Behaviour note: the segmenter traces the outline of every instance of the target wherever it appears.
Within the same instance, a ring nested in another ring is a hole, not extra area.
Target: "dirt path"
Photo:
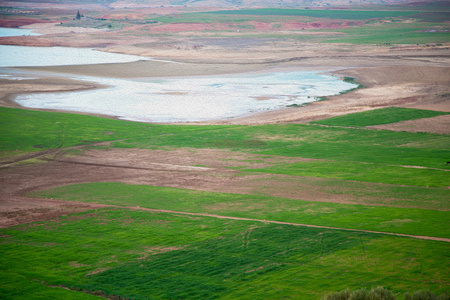
[[[447,242],[450,242],[449,238],[432,237],[426,236],[422,236],[403,234],[387,232],[372,231],[368,230],[354,229],[334,227],[305,224],[278,221],[247,218],[233,217],[229,216],[225,216],[213,214],[197,213],[184,212],[167,210],[153,209],[138,207],[125,207],[119,206],[117,207],[138,210],[149,211],[163,213],[167,213],[187,215],[209,217],[234,220],[259,222],[277,224],[278,224],[307,227],[328,229],[339,230],[343,230],[357,232],[362,232],[379,234],[383,234],[395,236],[407,237],[419,239],[431,240]]]
[[[0,170],[0,200],[40,190],[45,190],[64,185],[92,182],[120,182],[130,184],[161,186],[223,193],[254,194],[310,201],[415,208],[442,209],[430,199],[424,199],[418,208],[417,201],[403,198],[401,195],[389,196],[390,185],[346,181],[312,177],[304,177],[276,174],[242,173],[236,169],[244,167],[254,169],[263,168],[277,164],[295,163],[311,160],[306,158],[259,155],[220,149],[193,149],[189,148],[156,150],[144,149],[113,149],[83,149],[83,153],[75,156],[63,149],[31,161],[24,160],[17,163],[4,164]],[[80,150],[87,146],[81,146],[76,148]]]
[[[110,207],[125,209],[146,211],[160,213],[178,214],[185,215],[208,217],[244,221],[248,221],[277,224],[327,229],[352,231],[353,232],[362,232],[414,238],[419,239],[450,242],[450,239],[446,238],[423,236],[412,235],[396,233],[344,228],[306,224],[268,220],[226,216],[214,214],[198,213],[176,211],[159,209],[154,209],[139,207],[132,207],[79,202],[37,198],[32,198],[15,196],[7,201],[0,198],[0,228],[4,228],[26,223],[44,221],[57,218],[57,217],[89,210]]]

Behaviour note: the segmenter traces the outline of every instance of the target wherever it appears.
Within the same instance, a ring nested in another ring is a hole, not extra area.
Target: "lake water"
[[[0,45],[0,67],[15,67],[38,66],[78,65],[91,64],[114,63],[120,63],[131,62],[141,60],[151,60],[151,58],[137,56],[103,52],[90,48],[47,47],[29,47],[9,45]],[[0,36],[11,36],[34,35],[38,35],[31,30],[18,28],[0,28]]]
[[[22,36],[24,36],[33,35],[31,36],[41,35],[32,31],[34,30],[19,28],[6,28],[0,27],[0,37]]]
[[[355,85],[344,82],[335,77],[309,72],[292,72],[271,72],[265,73],[212,76],[197,76],[181,78],[139,79],[114,79],[91,77],[72,77],[76,79],[89,81],[111,86],[104,89],[65,93],[50,93],[18,96],[15,101],[25,107],[96,113],[114,116],[121,119],[145,122],[182,122],[215,120],[233,118],[259,112],[283,108],[292,105],[300,105],[317,100],[316,97],[332,95],[355,87]]]
[[[78,65],[110,63],[120,63],[131,62],[141,60],[151,60],[148,58],[137,56],[103,52],[88,48],[49,47],[30,47],[7,45],[0,45],[0,67],[15,67],[38,66]]]
[[[121,119],[146,122],[180,122],[218,120],[238,117],[254,113],[278,109],[293,105],[300,105],[317,100],[317,97],[333,95],[355,87],[356,85],[344,82],[335,77],[311,72],[289,71],[280,72],[248,73],[232,75],[198,76],[171,78],[117,79],[68,75],[63,75],[64,77],[98,83],[111,87],[101,89],[75,92],[30,94],[17,96],[15,101],[25,107],[93,113],[115,116]],[[0,45],[0,67],[65,65],[80,64],[119,63],[150,59],[137,56],[109,53],[82,48],[46,47],[28,47]],[[0,78],[15,80],[37,77],[41,74],[30,74],[8,68],[0,68]]]

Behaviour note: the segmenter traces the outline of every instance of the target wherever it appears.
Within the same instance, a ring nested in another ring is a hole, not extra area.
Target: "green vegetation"
[[[165,187],[134,185],[110,182],[75,184],[33,193],[29,196],[124,206],[94,210],[49,221],[0,229],[0,291],[5,299],[96,299],[100,296],[115,299],[295,299],[315,300],[342,290],[358,290],[384,286],[399,299],[412,299],[415,290],[431,290],[435,295],[449,293],[449,242],[416,239],[385,234],[362,232],[368,230],[380,232],[450,238],[449,215],[448,162],[450,139],[448,135],[370,130],[363,126],[434,116],[435,112],[394,108],[378,110],[322,121],[337,127],[326,127],[323,123],[250,126],[189,126],[144,124],[79,115],[0,108],[0,151],[6,156],[61,147],[70,150],[74,146],[111,142],[103,148],[120,147],[170,150],[183,147],[193,149],[229,149],[241,153],[264,154],[257,158],[266,166],[252,167],[252,162],[243,160],[235,175],[290,174],[295,182],[310,182],[328,193],[340,194],[342,186],[353,191],[353,196],[375,199],[362,205],[305,201],[264,195],[264,188],[250,195],[198,191]],[[315,228],[267,222],[279,221],[347,229]],[[146,208],[195,213],[191,215],[145,211]],[[198,214],[209,214],[249,219],[224,219]],[[312,159],[288,162],[282,156]],[[141,210],[128,209],[139,206]]]
[[[57,26],[71,27],[75,27],[92,28],[106,30],[110,31],[114,31],[122,29],[124,26],[122,23],[113,21],[98,19],[75,19],[70,21],[62,23]]]
[[[405,166],[394,166],[376,163],[341,161],[313,161],[311,162],[304,162],[289,164],[281,164],[271,167],[255,169],[247,169],[244,171],[261,172],[275,174],[279,174],[301,176],[307,176],[359,181],[416,186],[437,187],[447,187],[449,183],[449,176],[446,170],[425,169]],[[365,154],[370,155],[370,153]]]
[[[184,130],[197,130],[197,128],[192,126],[183,126],[175,128],[168,126],[161,126],[100,118],[65,113],[43,112],[6,108],[2,107],[0,110],[0,126],[2,129],[0,132],[0,151],[3,155],[18,152],[38,151],[57,148],[60,146],[67,147],[90,144],[100,142],[119,140],[132,137],[149,137],[165,133],[168,134],[173,130],[180,133]]]
[[[416,44],[439,43],[443,43],[450,42],[450,36],[448,31],[434,30],[436,26],[443,25],[440,23],[402,23],[395,23],[377,23],[351,27],[343,29],[333,30],[345,33],[345,35],[340,35],[335,38],[326,40],[325,43],[341,43],[364,44],[377,44],[381,45],[402,44]],[[448,29],[448,25],[444,27]]]
[[[393,123],[409,120],[434,117],[450,113],[435,111],[425,110],[395,107],[390,107],[381,109],[345,115],[331,118],[319,121],[311,122],[314,124],[333,126],[366,127],[365,126],[379,125]]]
[[[442,187],[448,186],[447,175],[450,139],[445,135],[422,133],[396,132],[353,128],[324,127],[316,125],[302,125],[296,124],[253,126],[177,126],[144,124],[69,114],[61,114],[8,109],[0,109],[1,124],[11,129],[0,133],[1,150],[7,154],[18,152],[50,149],[59,147],[62,141],[63,147],[92,144],[97,142],[112,141],[111,147],[133,148],[166,149],[183,147],[198,148],[219,148],[268,155],[308,158],[320,160],[291,164],[281,164],[263,169],[249,170],[253,171],[306,176],[315,176],[328,178],[408,185]],[[365,118],[370,119],[367,114],[374,114],[373,119],[385,122],[384,111],[380,113],[375,110],[366,113]],[[423,116],[426,112],[412,111],[412,117]]]
[[[345,92],[347,92],[362,88],[366,87],[364,85],[357,82],[355,78],[351,77],[344,76],[343,81],[349,83],[357,85],[357,87],[348,91]]]
[[[450,238],[450,229],[445,226],[448,222],[450,211],[441,211],[418,209],[353,205],[332,203],[314,202],[264,196],[217,193],[162,187],[135,185],[130,185],[119,183],[90,183],[71,185],[34,193],[28,196],[50,198],[71,201],[98,203],[112,205],[135,206],[148,208],[199,213],[219,214],[227,216],[288,222],[353,229],[369,230],[407,234],[446,237]]]
[[[450,299],[450,295],[447,293],[437,296],[432,292],[428,290],[424,291],[420,290],[419,291],[412,293],[414,294],[406,293],[405,298],[405,300],[418,300],[423,299],[442,300],[446,300]]]
[[[354,291],[347,290],[330,294],[323,298],[323,300],[348,300],[352,299],[367,300],[397,300],[397,297],[392,292],[387,289],[383,287],[376,287],[378,288],[373,288],[369,291],[365,288]],[[432,292],[428,290],[426,291],[419,290],[411,295],[410,293],[405,294],[405,300],[446,300],[450,299],[450,295],[444,294],[437,296]]]
[[[392,292],[383,287],[376,287],[368,291],[364,288],[350,292],[347,288],[347,290],[330,294],[323,298],[323,300],[347,300],[351,299],[370,300],[397,300],[397,299]]]
[[[223,128],[219,126],[214,128],[209,127],[205,130],[189,131],[167,135],[160,135],[150,138],[129,139],[125,141],[113,143],[113,147],[150,148],[175,148],[181,146],[195,148],[222,148],[261,154],[318,159],[324,159],[332,161],[376,164],[381,167],[387,165],[400,166],[418,166],[432,168],[447,168],[446,164],[449,154],[447,148],[449,140],[447,136],[423,133],[395,132],[363,129],[322,127],[318,126],[285,124],[287,125],[270,125],[246,127],[240,126]],[[416,142],[425,144],[429,143],[434,146],[426,147],[414,147]],[[329,163],[330,170],[336,170],[332,163]],[[409,169],[404,168],[407,173]],[[427,185],[427,181],[422,184]]]
[[[324,10],[302,9],[287,9],[265,8],[261,9],[252,9],[230,10],[226,10],[211,12],[210,13],[230,15],[245,15],[262,16],[266,15],[277,16],[304,16],[318,18],[341,19],[349,19],[360,20],[380,18],[411,16],[420,12],[406,11],[399,11],[355,10]]]
[[[1,296],[7,299],[39,299],[43,298],[94,299],[94,294],[112,298],[147,299],[297,299],[300,293],[305,300],[315,300],[329,293],[348,288],[357,289],[383,285],[399,295],[419,289],[430,290],[436,293],[445,293],[449,280],[448,243],[373,234],[255,222],[117,209],[100,209],[72,215],[52,221],[1,229],[0,260],[2,267]]]
[[[247,22],[254,21],[254,18],[249,16],[240,16],[220,15],[212,13],[184,13],[182,14],[153,17],[150,19],[164,24],[177,23],[223,23],[242,23]],[[264,18],[261,19],[269,21],[273,18]]]
[[[145,124],[71,114],[0,108],[0,153],[2,161],[14,161],[17,155],[62,148],[65,155],[82,155],[86,149],[136,148],[166,150],[228,149],[245,158],[226,157],[237,181],[242,178],[258,187],[247,186],[246,194],[224,193],[112,182],[95,182],[69,185],[32,193],[25,196],[114,205],[45,221],[0,229],[0,298],[11,299],[291,299],[313,300],[350,299],[448,300],[450,281],[449,173],[450,136],[442,134],[399,132],[372,129],[368,126],[439,116],[446,113],[392,107],[302,124],[280,124],[256,126],[189,126]],[[118,20],[91,19],[80,17],[60,25],[118,30],[130,25],[153,24],[129,29],[118,35],[165,36],[173,33],[155,33],[148,27],[172,23],[229,24],[209,33],[217,37],[235,39],[237,29],[241,29],[238,36],[247,39],[289,39],[301,47],[303,42],[374,44],[384,47],[399,44],[413,44],[430,50],[450,41],[448,8],[436,1],[413,7],[385,6],[381,9],[247,9],[197,13],[184,13],[161,16],[147,15],[146,19],[128,19],[127,9],[117,10]],[[305,29],[315,34],[300,34],[299,30],[289,30],[285,22],[330,23],[330,29]],[[335,196],[334,203],[302,200],[302,191]],[[266,22],[267,31],[259,31],[254,22]],[[288,196],[274,198],[275,188],[290,189],[279,194]],[[196,1],[174,0],[171,4],[182,5]],[[193,43],[203,44],[203,38],[189,37]],[[75,11],[59,20],[73,19]],[[281,184],[272,186],[259,184],[266,181]],[[155,44],[142,41],[141,47],[150,47]],[[40,165],[40,159],[24,161]],[[92,0],[69,0],[75,4]],[[357,84],[352,77],[343,80]],[[2,14],[9,17],[10,11],[2,10]],[[246,158],[245,153],[259,155]],[[42,12],[29,12],[30,17]],[[113,0],[101,0],[106,5]]]
[[[173,15],[151,17],[151,21],[156,21],[162,24],[173,23],[190,23],[229,24],[229,30],[217,30],[216,34],[220,37],[220,32],[240,29],[248,29],[246,37],[263,38],[295,39],[304,41],[330,43],[374,44],[383,45],[406,44],[423,44],[431,47],[437,44],[450,42],[449,26],[444,23],[448,21],[449,14],[445,12],[446,7],[435,8],[430,6],[419,8],[416,12],[403,8],[396,10],[379,10],[375,9],[357,10],[324,9],[319,10],[309,9],[280,9],[274,8],[227,10],[199,13],[184,13]],[[251,21],[270,23],[273,29],[282,28],[282,22],[330,23],[330,19],[333,24],[343,28],[323,29],[317,28],[311,30],[323,33],[319,36],[313,36],[271,32],[259,32],[248,37],[249,32],[255,32]],[[336,32],[346,33],[337,35]],[[326,35],[327,31],[331,34]]]

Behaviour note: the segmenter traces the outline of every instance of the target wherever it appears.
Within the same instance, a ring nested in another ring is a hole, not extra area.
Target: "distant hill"
[[[199,7],[227,7],[231,8],[238,7],[334,7],[341,6],[364,5],[386,5],[412,3],[417,2],[422,3],[428,3],[439,2],[439,0],[417,1],[419,0],[66,0],[63,2],[60,0],[23,0],[19,3],[31,5],[32,3],[38,7],[40,3],[49,5],[53,3],[59,5],[82,4],[99,5],[112,8],[119,7],[163,7],[176,6]],[[18,3],[17,1],[12,2],[0,0],[0,6],[7,6],[11,3]]]

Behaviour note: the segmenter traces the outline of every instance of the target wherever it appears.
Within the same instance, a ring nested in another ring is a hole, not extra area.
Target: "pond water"
[[[173,78],[143,79],[116,79],[92,77],[71,77],[80,80],[84,80],[110,86],[109,88],[77,92],[35,94],[18,96],[15,101],[25,107],[63,110],[104,114],[117,117],[121,119],[145,122],[192,122],[233,118],[259,112],[278,109],[292,105],[300,105],[317,100],[317,97],[337,94],[342,91],[354,88],[355,85],[341,81],[336,77],[308,72],[291,71],[287,72],[275,72],[212,76],[200,76]]]

